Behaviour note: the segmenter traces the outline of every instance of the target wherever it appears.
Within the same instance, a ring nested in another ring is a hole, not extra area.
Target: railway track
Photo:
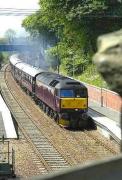
[[[116,154],[117,150],[116,146],[113,146],[115,145],[109,142],[111,141],[106,141],[102,135],[100,138],[98,131],[88,131],[86,130],[82,132],[78,131],[70,131],[69,133],[73,140],[74,138],[78,143],[79,147],[82,147],[82,150],[91,152],[88,154],[92,156],[95,158],[96,154],[96,152],[100,152],[99,153],[104,149],[104,153],[109,154],[111,151],[111,154]],[[81,136],[84,136],[85,138],[86,139],[81,139]],[[93,146],[90,146],[90,145],[92,141]],[[116,143],[117,147],[119,146]]]
[[[23,92],[13,79],[10,74],[9,69],[7,69],[6,73],[6,77],[4,77],[4,72],[0,73],[0,79],[2,79],[1,83],[3,96],[19,126],[26,139],[29,143],[33,149],[32,158],[38,166],[40,170],[40,174],[45,174],[51,171],[60,170],[60,169],[75,165],[79,163],[84,163],[88,160],[95,159],[93,160],[102,158],[106,156],[112,156],[119,153],[118,147],[115,147],[116,145],[109,142],[100,138],[100,134],[96,135],[96,131],[91,132],[69,131],[61,128],[51,119],[45,114],[40,109],[32,100],[32,99]],[[36,159],[34,154],[37,154]],[[6,78],[6,82],[5,79],[3,79]],[[108,148],[107,146],[108,143]]]
[[[38,155],[39,159],[40,160],[36,160],[38,164],[39,162],[39,161],[44,164],[45,169],[43,168],[42,167],[43,171],[55,171],[62,168],[67,168],[70,166],[69,164],[61,154],[62,153],[58,152],[54,145],[45,137],[43,133],[37,126],[33,121],[31,118],[32,117],[28,115],[22,106],[12,94],[13,93],[11,89],[7,86],[6,82],[3,81],[1,91],[2,95],[10,110],[14,118],[17,122],[20,128],[28,142],[30,143],[33,148],[35,152]],[[3,73],[2,76],[0,77],[3,77]]]

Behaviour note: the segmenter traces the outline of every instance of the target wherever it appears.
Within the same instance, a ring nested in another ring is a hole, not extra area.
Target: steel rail
[[[56,147],[46,138],[40,128],[37,127],[31,118],[26,112],[23,108],[21,103],[18,103],[17,99],[14,97],[9,86],[7,86],[7,80],[1,90],[1,91],[5,100],[7,103],[11,112],[12,112],[13,116],[17,121],[19,125],[20,128],[28,141],[32,146],[33,148],[40,157],[41,161],[44,165],[46,167],[47,171],[56,170],[63,168],[67,168],[70,166],[69,164],[61,154],[61,153],[57,151]],[[12,103],[8,104],[8,102],[9,101]],[[6,85],[7,87],[4,86]],[[6,77],[5,78],[6,80]]]

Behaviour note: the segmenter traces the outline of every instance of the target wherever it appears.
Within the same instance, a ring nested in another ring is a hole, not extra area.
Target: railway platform
[[[107,117],[112,120],[119,124],[120,122],[120,116],[121,116],[120,112],[118,112],[112,109],[105,107],[101,104],[92,100],[89,100],[88,105],[89,103],[89,108],[91,108],[98,112],[99,112]]]
[[[1,94],[0,96],[0,140],[3,136],[5,139],[9,139],[13,138],[16,139],[17,137],[16,131],[15,128],[10,112],[3,99],[2,98]]]
[[[101,125],[101,127],[105,127],[102,130],[102,132],[106,137],[111,138],[111,133],[115,140],[116,139],[119,143],[121,140],[121,136],[120,119],[121,115],[120,113],[113,110],[112,109],[101,106],[102,105],[94,101],[89,100],[89,114],[94,120],[98,126]],[[92,110],[96,111],[96,113],[92,113]],[[105,131],[103,130],[106,129]]]

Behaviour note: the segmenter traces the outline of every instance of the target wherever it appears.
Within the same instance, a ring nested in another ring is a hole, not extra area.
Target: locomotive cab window
[[[76,98],[81,97],[87,97],[87,90],[85,89],[76,89],[75,92],[75,96]]]
[[[74,91],[72,90],[67,89],[65,90],[60,90],[60,97],[69,98],[70,97],[74,97]]]

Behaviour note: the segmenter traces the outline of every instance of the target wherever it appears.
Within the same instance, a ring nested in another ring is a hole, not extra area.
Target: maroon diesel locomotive
[[[88,107],[88,96],[87,89],[84,84],[81,83],[77,81],[62,75],[46,71],[46,70],[39,69],[22,62],[16,55],[14,55],[10,57],[10,61],[11,71],[13,76],[18,83],[28,91],[30,95],[34,97],[35,101],[38,103],[45,113],[55,119],[56,122],[62,126],[66,127],[77,128],[83,128],[81,129],[87,128],[91,126],[91,122],[89,116],[87,115]]]

